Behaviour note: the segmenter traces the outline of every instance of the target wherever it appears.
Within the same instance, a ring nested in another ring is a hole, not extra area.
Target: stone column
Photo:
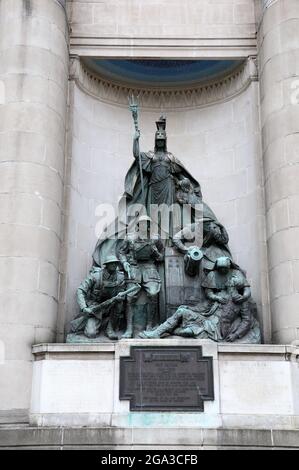
[[[19,413],[28,408],[31,388],[31,345],[55,340],[57,317],[62,198],[64,173],[64,158],[68,72],[68,28],[64,0],[0,0],[0,82],[1,86],[0,119],[0,285],[1,294],[0,315],[0,338],[4,357],[0,358],[0,422],[6,410],[16,409]]]
[[[269,265],[269,284],[272,324],[272,338],[275,343],[290,343],[299,338],[299,34],[299,0],[264,0],[262,16],[259,28],[259,60],[261,91],[261,114],[267,219],[267,234]]]

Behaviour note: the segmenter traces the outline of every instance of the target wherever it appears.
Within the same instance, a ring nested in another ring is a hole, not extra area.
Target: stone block
[[[299,242],[299,227],[294,227],[296,228],[291,228],[277,232],[272,236],[268,243],[269,251],[269,263],[270,268],[277,266],[281,263],[287,261],[292,261],[297,258],[296,252],[298,254]]]
[[[299,26],[299,20],[298,7],[297,9],[297,13],[296,17],[285,19],[280,25],[280,34],[281,46],[284,51],[294,50],[298,50],[298,42],[297,33]]]
[[[267,213],[267,237],[269,238],[277,232],[283,230],[287,230],[290,225],[289,208],[289,204],[288,199],[281,199],[274,204],[270,206],[270,208]]]
[[[270,280],[271,291],[271,295],[272,299],[292,294],[294,292],[293,271],[291,262],[285,262],[287,263],[282,263],[272,269],[269,274]]]
[[[1,331],[0,338],[4,345],[4,355],[5,363],[8,361],[32,361],[32,355],[31,351],[32,345],[36,343],[35,330],[34,326],[30,325],[19,325],[9,323],[9,316],[7,319],[7,324],[3,323],[1,325]]]
[[[277,331],[290,328],[291,329],[298,328],[299,324],[298,313],[298,306],[299,294],[295,293],[292,295],[286,295],[273,300],[271,303],[272,313],[273,311],[272,322],[273,332],[277,332]],[[285,344],[290,344],[290,340]],[[295,339],[294,337],[291,342]]]
[[[68,414],[78,415],[83,414],[90,423],[96,423],[99,418],[99,414],[111,413],[113,409],[113,397],[111,392],[113,388],[113,379],[114,371],[113,356],[110,360],[105,354],[102,361],[99,354],[98,360],[68,361],[38,361],[35,365],[31,412],[33,415],[37,414],[62,416]],[[71,386],[73,393],[69,394]]]
[[[1,294],[2,301],[6,308],[0,310],[0,323],[6,323],[24,325],[28,325],[48,327],[55,330],[57,318],[57,303],[53,298],[41,293],[35,292],[23,292],[22,296],[17,292],[9,290]]]
[[[284,84],[285,83],[282,82],[273,84],[273,86],[269,86],[266,94],[261,102],[261,117],[262,115],[261,125],[263,126],[270,115],[282,109],[285,103],[284,88]]]
[[[21,428],[16,429],[0,429],[0,439],[1,447],[7,446],[8,447],[14,446],[19,448],[20,447],[26,447],[31,446],[36,448],[42,445],[51,446],[61,446],[62,442],[62,435],[63,431],[61,428],[45,429],[39,429],[37,428],[33,429]]]
[[[261,70],[270,59],[274,56],[282,52],[281,45],[281,31],[278,25],[274,25],[263,38],[263,42],[260,51],[260,55],[259,57]]]
[[[19,226],[6,224],[1,227],[0,234],[0,256],[22,257],[33,258],[47,261],[57,266],[59,257],[60,243],[55,233],[43,228],[31,226]],[[18,242],[22,239],[22,243]]]
[[[208,131],[206,136],[207,142],[207,147],[209,148],[209,152],[213,153],[222,152],[226,149],[229,149],[235,146],[243,144],[246,139],[246,135],[245,126],[243,123],[237,123],[230,126],[220,128],[212,131]]]
[[[154,445],[158,443],[162,443],[167,446],[176,445],[180,446],[184,446],[197,445],[199,448],[203,443],[203,430],[199,428],[195,430],[193,427],[189,428],[179,427],[181,428],[172,428],[156,428],[150,430],[150,433],[148,428],[134,428],[132,432],[134,445]]]
[[[42,203],[41,199],[37,195],[33,194],[2,193],[0,196],[0,219],[3,224],[9,224],[30,225],[37,226],[41,223]]]
[[[28,409],[29,407],[31,393],[32,379],[32,362],[24,360],[8,360],[3,364],[1,365],[0,384],[0,401],[2,410],[19,409]],[[0,437],[0,442],[4,442],[1,439]]]
[[[58,174],[45,165],[42,165],[22,162],[22,163],[8,162],[1,165],[1,173],[0,177],[1,185],[0,193],[26,193],[50,199],[60,205],[62,198],[62,181]]]
[[[33,291],[37,288],[38,282],[38,260],[24,257],[0,257],[0,292],[4,292],[8,289],[12,291],[18,291],[19,293],[29,291]]]
[[[256,144],[255,140],[251,140],[241,145],[236,146],[234,149],[234,171],[237,172],[242,171],[253,165],[254,161],[256,148]],[[257,181],[255,181],[255,184],[257,184]]]
[[[293,282],[294,292],[299,293],[299,260],[292,262]]]
[[[278,329],[274,330],[274,328],[272,328],[272,339],[273,343],[278,344],[292,344],[293,341],[299,338],[298,332],[298,328],[288,326]]]
[[[252,2],[245,2],[243,3],[237,3],[234,7],[234,12],[233,10],[234,18],[234,23],[239,24],[254,24],[255,22],[255,14],[254,8]]]
[[[230,430],[228,429],[224,429],[218,432],[218,446],[235,446],[238,448],[254,446],[258,445],[260,447],[272,447],[271,430],[258,430],[242,429],[238,430],[234,429]]]
[[[288,51],[282,51],[281,53],[274,56],[266,63],[261,71],[261,98],[263,99],[266,93],[268,88],[276,84],[285,79],[298,77],[299,73],[299,67],[298,63],[299,51],[297,50],[292,50]]]
[[[57,269],[52,263],[40,261],[39,265],[38,288],[38,292],[44,293],[53,298],[57,300],[58,298],[58,286],[59,274]]]
[[[272,204],[278,202],[283,199],[287,197],[297,196],[298,194],[299,163],[298,165],[288,165],[279,169],[279,170],[274,172],[270,175],[266,185],[267,195],[267,203]]]
[[[125,429],[109,428],[87,429],[84,428],[80,429],[65,429],[64,441],[65,445],[94,445],[104,445],[108,446],[120,444],[125,445],[132,445],[133,440],[132,437],[133,431],[129,428]]]
[[[286,165],[285,141],[283,137],[279,139],[268,145],[267,150],[266,148],[264,154],[263,158],[264,164],[265,179],[267,180],[272,173],[278,170],[282,167]]]
[[[9,161],[15,162],[20,161],[36,163],[43,163],[45,160],[46,140],[44,136],[34,132],[10,131],[5,133],[1,134],[0,139],[1,143],[0,150],[0,161],[6,162]]]
[[[35,343],[42,343],[55,342],[56,340],[56,325],[55,323],[54,328],[50,328],[37,326],[34,327],[35,331]]]
[[[41,226],[46,228],[54,232],[59,239],[61,236],[61,229],[62,221],[61,210],[58,204],[50,199],[42,199],[42,211]]]
[[[291,134],[286,136],[284,140],[285,146],[285,159],[287,163],[292,165],[295,164],[299,163],[299,133],[294,133],[296,134]]]
[[[272,414],[291,415],[293,411],[292,402],[289,370],[283,362],[251,361],[235,361],[221,361],[220,374],[221,392],[220,396],[221,404],[221,412],[226,415],[235,414],[252,415],[257,414]],[[248,377],[250,377],[250,388],[248,385]]]
[[[274,430],[272,431],[273,439],[273,445],[279,447],[292,448],[296,448],[296,450],[299,446],[299,430],[290,430],[284,431]]]

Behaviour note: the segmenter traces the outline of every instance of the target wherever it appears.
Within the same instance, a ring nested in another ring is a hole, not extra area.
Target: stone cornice
[[[71,58],[71,74],[70,78],[75,81],[77,85],[81,90],[99,100],[119,106],[128,106],[128,97],[132,92],[139,97],[140,104],[143,108],[168,110],[204,107],[220,102],[229,100],[243,91],[254,81],[258,81],[258,75],[255,57],[251,57],[233,72],[217,80],[205,84],[201,84],[184,88],[145,88],[117,83],[103,78],[96,74],[85,66],[77,55]]]

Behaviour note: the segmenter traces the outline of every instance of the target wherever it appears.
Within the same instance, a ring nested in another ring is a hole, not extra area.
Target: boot
[[[155,339],[160,338],[166,333],[171,333],[176,326],[177,326],[177,322],[175,318],[171,317],[170,318],[165,321],[165,322],[154,329],[150,331],[144,331],[139,334],[140,339],[141,338],[148,339]]]
[[[127,310],[127,316],[126,314],[127,320],[127,325],[125,333],[122,336],[123,339],[129,339],[133,337],[133,305],[129,304],[128,303]]]
[[[113,325],[112,327],[112,322],[110,319],[107,327],[106,332],[107,337],[111,340],[118,340],[118,336],[114,330]]]
[[[150,331],[153,329],[155,317],[156,311],[156,303],[149,303],[147,306],[147,316],[146,331]]]

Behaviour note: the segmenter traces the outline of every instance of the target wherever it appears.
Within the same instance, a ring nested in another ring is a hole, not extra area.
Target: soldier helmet
[[[119,262],[118,258],[114,255],[111,255],[107,257],[103,263],[105,265],[113,263],[119,263]]]
[[[139,217],[137,221],[137,223],[147,221],[152,222],[152,219],[150,217],[146,215],[143,215]]]
[[[230,268],[232,266],[232,262],[230,258],[228,257],[223,256],[218,258],[217,259],[215,263],[215,267],[218,268]]]

